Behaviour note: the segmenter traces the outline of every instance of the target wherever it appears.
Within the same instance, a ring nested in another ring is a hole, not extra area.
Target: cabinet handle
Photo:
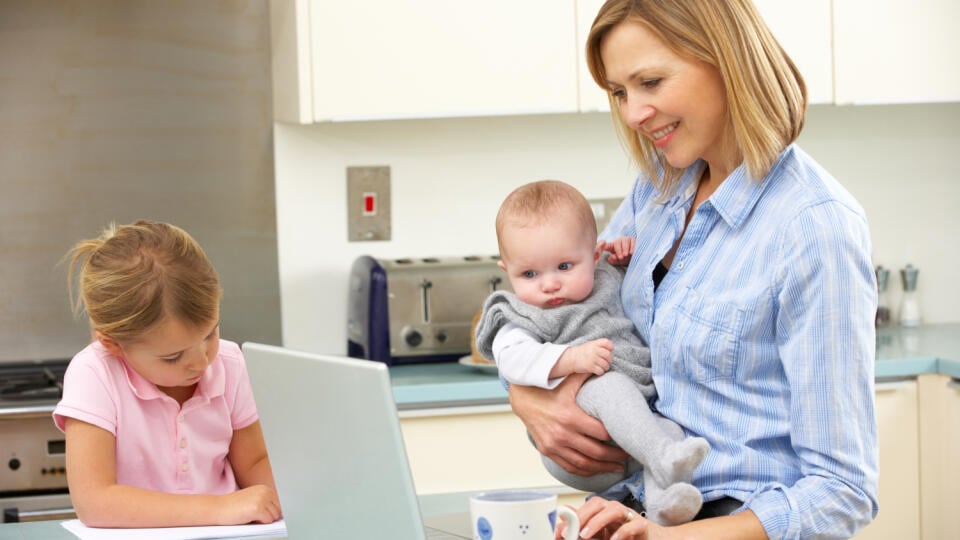
[[[907,381],[892,381],[875,383],[875,393],[886,393],[895,392],[909,387],[916,382],[909,380]]]

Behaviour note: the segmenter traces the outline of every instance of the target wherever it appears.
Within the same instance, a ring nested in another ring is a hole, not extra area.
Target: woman
[[[624,309],[651,348],[657,411],[684,427],[687,435],[707,438],[712,448],[692,479],[706,501],[699,520],[673,527],[662,527],[641,517],[644,492],[637,476],[590,500],[578,511],[587,537],[644,538],[848,538],[869,522],[877,513],[878,450],[873,398],[876,293],[867,220],[861,206],[821,167],[794,144],[804,123],[806,92],[802,77],[768,30],[750,0],[608,0],[600,10],[587,40],[587,59],[594,80],[609,93],[616,127],[642,173],[601,237],[635,236],[638,244],[621,290]],[[574,474],[586,475],[618,469],[625,455],[602,443],[609,439],[601,424],[576,407],[574,397],[586,376],[570,377],[555,391],[513,385],[510,390],[511,406],[527,427],[541,452]]]

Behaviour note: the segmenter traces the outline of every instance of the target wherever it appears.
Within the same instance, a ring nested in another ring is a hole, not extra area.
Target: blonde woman
[[[638,474],[590,500],[578,512],[587,537],[665,539],[850,538],[877,515],[878,451],[873,395],[876,294],[868,224],[862,207],[834,178],[795,144],[804,122],[807,95],[801,75],[768,30],[750,0],[608,0],[600,9],[587,40],[587,60],[594,80],[609,93],[617,132],[642,172],[600,239],[635,236],[637,246],[620,291],[625,311],[650,349],[658,412],[683,427],[687,436],[706,438],[712,448],[690,481],[703,493],[704,508],[694,521],[671,528],[643,519],[644,488]],[[510,400],[542,453],[572,473],[586,475],[618,469],[624,454],[602,443],[610,438],[601,424],[576,407],[575,397],[586,376],[570,376],[554,391],[513,385]]]
[[[94,341],[72,359],[64,378],[63,397],[53,413],[56,424],[66,434],[68,485],[77,516],[89,527],[152,527],[270,523],[282,515],[242,353],[236,344],[219,338],[221,289],[218,274],[198,244],[183,229],[164,223],[142,221],[108,229],[98,238],[81,241],[70,252],[71,291],[75,273],[79,284],[78,307],[82,306],[90,320]]]

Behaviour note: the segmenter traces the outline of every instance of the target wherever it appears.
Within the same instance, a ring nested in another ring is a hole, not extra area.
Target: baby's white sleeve
[[[551,343],[541,343],[532,334],[513,324],[507,323],[497,332],[492,344],[492,350],[501,376],[510,383],[514,384],[552,389],[563,381],[564,377],[549,379],[549,373],[567,347]]]

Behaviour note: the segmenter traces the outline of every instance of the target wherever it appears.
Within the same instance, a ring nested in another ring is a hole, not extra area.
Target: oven
[[[6,363],[0,364],[0,509],[3,513],[3,522],[15,522],[71,518],[74,514],[67,489],[64,436],[53,423],[52,412],[62,394],[63,375],[69,359]]]

